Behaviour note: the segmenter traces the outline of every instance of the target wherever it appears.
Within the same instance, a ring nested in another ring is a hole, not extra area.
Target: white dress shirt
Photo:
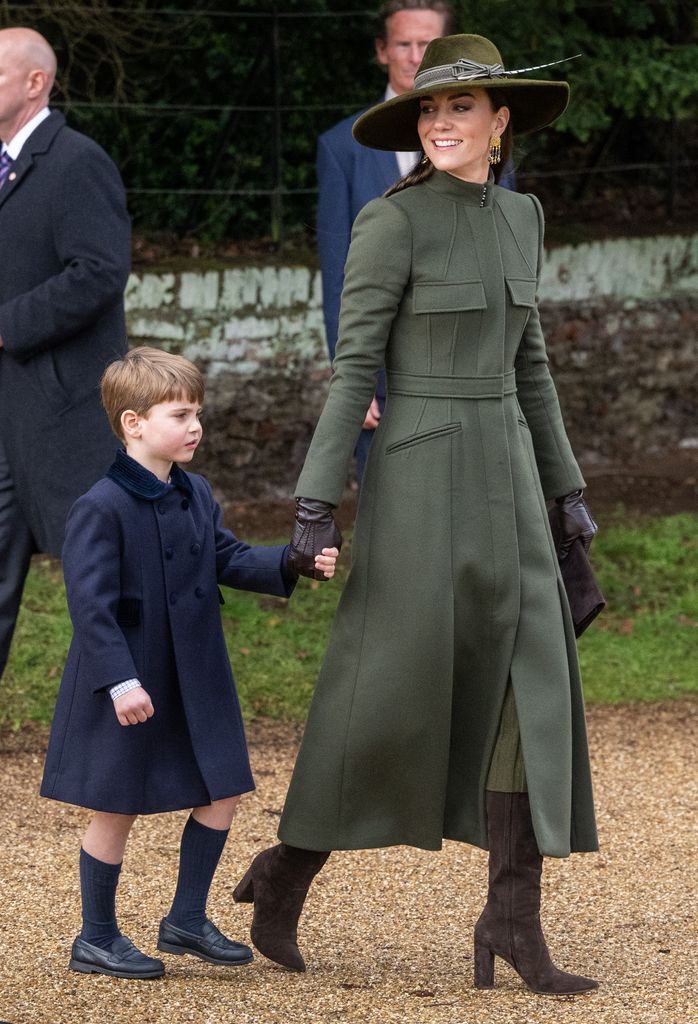
[[[17,159],[24,144],[35,129],[51,113],[47,105],[19,130],[9,143],[3,144],[1,152],[7,152],[10,157],[13,161]]]

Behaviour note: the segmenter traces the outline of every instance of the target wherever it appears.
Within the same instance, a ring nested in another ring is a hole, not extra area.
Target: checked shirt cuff
[[[141,686],[140,682],[137,678],[133,678],[121,682],[113,686],[109,689],[109,693],[113,701],[131,690]]]

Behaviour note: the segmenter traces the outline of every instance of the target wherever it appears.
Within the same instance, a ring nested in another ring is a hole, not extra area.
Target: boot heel
[[[243,877],[234,890],[233,895],[234,901],[238,903],[254,903],[254,887],[251,867]]]
[[[474,955],[474,987],[480,989],[494,988],[494,962],[495,956],[491,949],[476,943]]]

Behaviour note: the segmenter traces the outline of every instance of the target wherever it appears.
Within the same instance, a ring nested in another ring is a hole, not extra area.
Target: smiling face
[[[161,480],[167,480],[173,463],[189,463],[202,437],[202,428],[200,420],[202,409],[198,402],[193,402],[182,397],[175,400],[158,403],[150,407],[145,415],[140,416],[131,409],[122,414],[121,421],[127,453]]]
[[[444,14],[431,10],[415,10],[400,10],[386,20],[386,39],[376,38],[375,43],[376,53],[378,61],[387,68],[389,84],[398,95],[411,90],[426,47],[431,40],[443,35],[445,24]]]
[[[509,121],[509,111],[506,106],[494,111],[487,89],[473,88],[468,90],[442,91],[421,98],[418,132],[425,153],[435,167],[467,181],[482,182],[487,180],[489,169],[488,156],[491,136],[501,137]]]

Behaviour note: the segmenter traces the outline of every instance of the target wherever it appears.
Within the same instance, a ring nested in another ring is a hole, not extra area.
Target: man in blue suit
[[[324,318],[330,359],[334,360],[344,268],[354,219],[365,204],[383,193],[414,167],[422,153],[380,151],[361,146],[352,137],[352,126],[362,111],[357,111],[319,136],[317,152],[319,195],[317,211],[317,238],[322,277]],[[377,61],[387,69],[388,82],[384,96],[376,98],[376,103],[410,91],[426,46],[433,39],[456,31],[454,10],[446,0],[388,0],[378,12],[375,48]],[[381,375],[356,448],[357,476],[360,482],[374,430],[378,425],[385,398],[385,378]],[[499,180],[502,186],[514,188],[513,171]]]
[[[99,380],[106,365],[126,351],[126,334],[123,294],[130,267],[130,225],[123,186],[115,165],[96,143],[66,126],[63,115],[47,107],[57,63],[48,41],[32,29],[15,27],[0,31],[0,236],[3,254],[0,266],[0,676],[6,663],[31,554],[40,551],[60,557],[67,513],[74,501],[103,475],[114,457],[114,440],[99,397]]]

